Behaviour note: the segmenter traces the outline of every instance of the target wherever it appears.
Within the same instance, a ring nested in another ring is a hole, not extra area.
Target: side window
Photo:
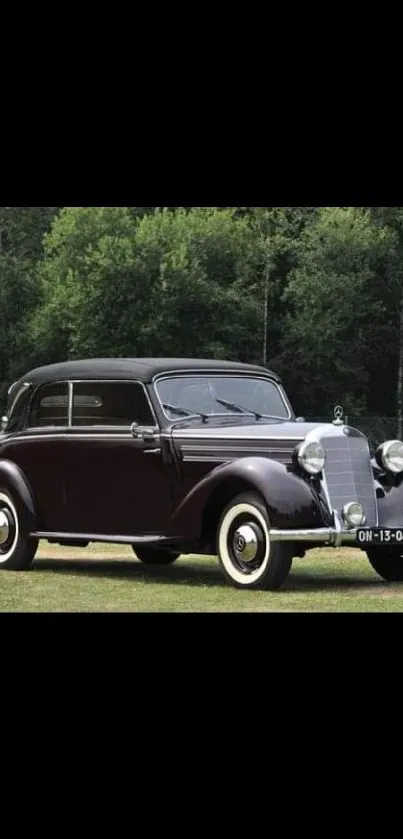
[[[73,407],[72,422],[73,426],[122,426],[129,427],[134,421],[140,425],[153,426],[155,422],[143,386],[137,383],[125,382],[81,382],[73,384]]]
[[[34,396],[31,407],[28,425],[32,427],[61,426],[68,426],[68,383],[60,383],[58,384],[45,385],[39,388]]]

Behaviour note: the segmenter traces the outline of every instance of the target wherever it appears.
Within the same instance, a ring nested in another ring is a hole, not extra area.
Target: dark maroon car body
[[[178,553],[217,553],[217,527],[224,508],[232,498],[248,491],[257,492],[265,505],[275,539],[287,539],[287,534],[295,533],[294,555],[303,555],[306,548],[334,541],[337,545],[351,540],[351,531],[324,539],[324,533],[334,534],[334,507],[351,498],[350,486],[339,492],[332,483],[330,465],[327,483],[302,474],[294,455],[301,442],[320,431],[327,444],[329,461],[332,465],[333,444],[350,446],[345,456],[351,466],[351,444],[358,446],[354,453],[364,487],[362,493],[370,524],[402,525],[403,491],[399,482],[387,493],[373,475],[366,438],[353,428],[343,432],[333,424],[304,423],[297,420],[278,376],[264,367],[216,360],[144,359],[94,359],[58,363],[33,370],[13,385],[9,392],[9,407],[0,438],[0,489],[15,500],[22,530],[29,538],[84,545],[91,541],[106,541],[174,550]],[[223,407],[212,415],[176,405],[165,409],[161,392],[169,386],[178,391],[186,379],[189,393],[205,379],[212,393],[217,381],[231,380],[275,388],[283,416],[267,416],[241,406]]]

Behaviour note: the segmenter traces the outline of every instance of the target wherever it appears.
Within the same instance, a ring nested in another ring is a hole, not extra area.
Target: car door
[[[114,535],[138,535],[164,532],[172,511],[171,481],[164,450],[165,443],[160,437],[158,428],[143,383],[128,381],[96,381],[73,382],[71,426],[66,443],[66,485],[69,532],[78,533]],[[146,440],[134,437],[131,428],[133,423],[150,429],[150,439]]]

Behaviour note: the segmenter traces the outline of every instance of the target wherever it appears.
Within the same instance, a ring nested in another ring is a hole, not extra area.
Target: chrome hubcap
[[[254,562],[258,551],[259,543],[258,534],[256,529],[252,524],[246,523],[236,529],[233,536],[233,549],[236,559],[244,563]]]
[[[10,534],[10,525],[9,520],[7,516],[4,511],[0,510],[0,546],[7,542]]]

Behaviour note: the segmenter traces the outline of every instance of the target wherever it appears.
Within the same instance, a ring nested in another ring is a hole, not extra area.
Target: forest
[[[388,418],[390,434],[402,437],[403,399],[403,207],[0,207],[0,401],[3,410],[9,385],[18,377],[35,366],[65,359],[101,356],[180,356],[225,358],[262,364],[281,375],[297,415],[332,418],[334,405],[340,402],[349,418],[375,423],[377,418]]]

